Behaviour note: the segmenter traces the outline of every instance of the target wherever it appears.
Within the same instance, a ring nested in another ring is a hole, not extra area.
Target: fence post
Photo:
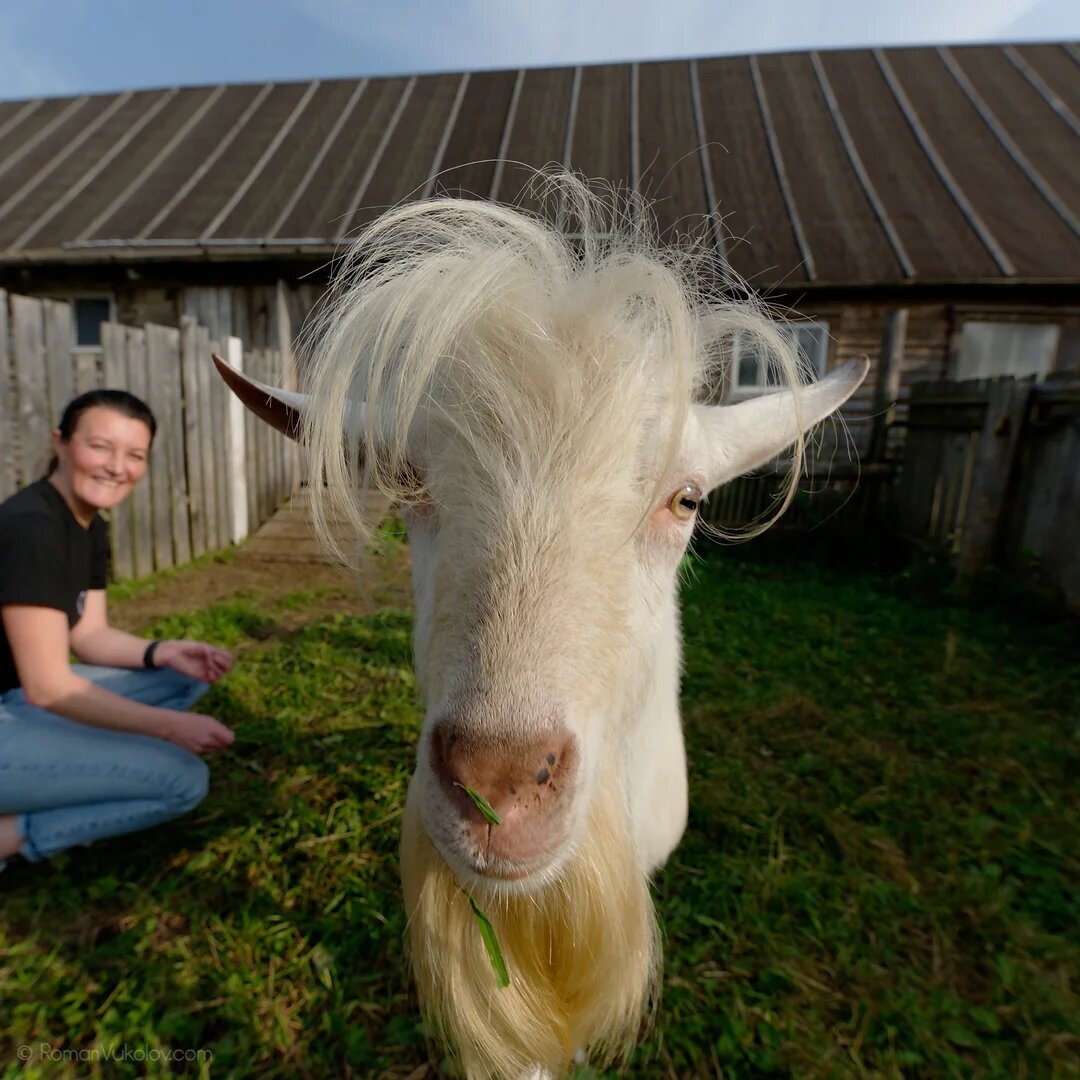
[[[902,308],[890,311],[886,315],[881,347],[878,361],[871,413],[872,427],[867,461],[876,462],[884,460],[887,448],[889,430],[895,420],[895,407],[899,394],[903,352],[906,344],[908,309]]]
[[[248,513],[246,463],[246,445],[244,421],[244,406],[235,394],[228,394],[226,414],[227,480],[231,513],[230,528],[230,539],[235,543],[242,541],[248,534]],[[244,365],[242,340],[229,336],[226,340],[226,361],[238,371],[242,371]]]
[[[296,357],[293,348],[293,335],[288,298],[288,286],[280,278],[276,284],[275,298],[277,337],[277,344],[280,351],[280,370],[277,377],[282,380],[278,384],[288,391],[298,390],[298,375]],[[285,451],[287,474],[284,479],[290,490],[296,490],[299,486],[300,468],[299,449],[292,440],[287,440]],[[275,498],[280,497],[281,492],[275,490]]]
[[[974,576],[993,556],[1001,521],[1004,498],[1026,416],[1032,385],[1031,380],[1017,381],[1011,377],[994,381],[989,385],[985,419],[976,450],[971,491],[962,528],[960,547],[957,560],[957,583],[963,588],[969,585]]]

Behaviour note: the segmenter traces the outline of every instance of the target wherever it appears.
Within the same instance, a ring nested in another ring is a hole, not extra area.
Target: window
[[[745,397],[764,392],[778,385],[778,373],[763,354],[749,342],[745,346],[737,337],[733,352],[733,374],[732,397]],[[804,362],[815,378],[820,378],[825,372],[828,347],[828,324],[822,321],[804,321],[788,324],[784,329],[785,334],[790,335]]]
[[[963,323],[960,353],[955,378],[959,380],[991,378],[997,376],[1042,377],[1054,368],[1060,337],[1060,326],[1053,324],[1005,323],[971,321]]]
[[[82,349],[99,349],[101,345],[101,322],[112,321],[112,300],[109,295],[73,297],[71,301],[74,325],[74,339],[76,347]]]

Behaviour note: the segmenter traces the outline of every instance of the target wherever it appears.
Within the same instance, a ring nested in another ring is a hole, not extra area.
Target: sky
[[[0,99],[185,85],[540,66],[872,45],[1080,39],[1080,0],[9,0],[0,3]]]

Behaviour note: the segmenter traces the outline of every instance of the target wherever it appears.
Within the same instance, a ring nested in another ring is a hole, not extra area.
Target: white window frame
[[[103,321],[116,322],[116,302],[114,293],[102,291],[98,292],[81,292],[69,294],[59,298],[70,305],[71,311],[73,351],[82,354],[98,354],[102,352],[103,345],[82,345],[78,343],[78,322],[76,305],[78,301],[87,300],[99,301],[104,300],[108,302],[109,308],[109,316]]]
[[[741,335],[736,335],[732,348],[727,400],[736,401],[784,389],[781,385],[769,384],[767,366],[763,357],[748,356],[741,344]],[[818,379],[824,376],[827,366],[830,340],[829,323],[822,319],[807,319],[790,322],[781,329],[782,333],[794,338],[802,360],[807,365],[814,379]],[[752,361],[756,361],[755,381],[740,382],[741,368],[744,361]],[[807,341],[813,345],[812,354],[806,347]]]
[[[957,382],[1011,376],[1018,378],[1034,377],[1039,381],[1056,368],[1061,341],[1061,324],[1047,321],[1038,322],[996,319],[966,319],[961,326],[960,345],[952,375]],[[996,345],[991,340],[995,335],[999,339]]]

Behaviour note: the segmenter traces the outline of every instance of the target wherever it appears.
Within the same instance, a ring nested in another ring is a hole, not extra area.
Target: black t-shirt
[[[14,604],[39,606],[57,609],[67,614],[69,629],[81,618],[87,590],[106,588],[109,567],[109,534],[106,522],[96,514],[88,528],[82,528],[62,496],[48,480],[42,479],[21,490],[0,504],[0,605]],[[0,619],[0,692],[18,687],[19,680],[9,644]]]

